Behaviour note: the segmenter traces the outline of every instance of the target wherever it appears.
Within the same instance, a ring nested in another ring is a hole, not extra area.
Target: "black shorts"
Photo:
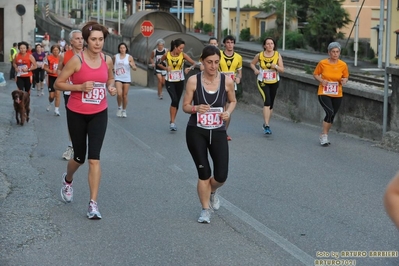
[[[16,83],[19,90],[21,90],[25,91],[29,93],[31,88],[33,78],[31,77],[33,76],[28,76],[30,77],[17,77]]]
[[[186,133],[186,140],[187,146],[194,161],[198,174],[198,178],[201,180],[208,180],[212,175],[211,168],[208,157],[208,150],[213,162],[214,169],[213,174],[214,178],[217,182],[222,183],[226,181],[228,173],[229,151],[226,130],[209,130],[193,126],[187,126]]]

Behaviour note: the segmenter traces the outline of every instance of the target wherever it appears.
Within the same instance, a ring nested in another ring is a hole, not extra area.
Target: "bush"
[[[206,23],[203,25],[203,30],[205,33],[209,33],[213,31],[213,27],[214,28],[212,24]]]
[[[242,29],[240,33],[240,40],[245,41],[249,41],[251,37],[250,32],[250,28],[245,28],[247,29]]]
[[[194,29],[202,29],[204,25],[203,21],[198,21],[194,23]]]
[[[371,63],[377,65],[378,63],[378,58],[373,58],[372,60],[371,58]]]
[[[305,48],[306,45],[305,40],[303,34],[302,34],[298,32],[290,31],[286,33],[285,42],[285,49],[292,49],[301,48]],[[281,37],[278,42],[277,46],[280,47],[282,47],[282,37]]]
[[[224,29],[222,34],[222,38],[226,37],[228,34],[228,29],[226,29],[228,28]]]
[[[263,44],[263,42],[267,37],[271,37],[272,38],[277,42],[278,42],[278,38],[279,34],[276,28],[272,28],[274,29],[271,29],[267,31],[262,34],[259,40],[260,43]]]
[[[368,47],[367,54],[366,52],[366,57],[370,59],[374,59],[375,57],[375,52],[373,48],[372,47]]]

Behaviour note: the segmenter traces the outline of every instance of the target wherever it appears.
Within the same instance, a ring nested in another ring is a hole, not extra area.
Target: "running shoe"
[[[200,212],[200,217],[198,218],[198,222],[200,223],[204,223],[209,224],[210,222],[211,210],[209,209],[202,209],[201,214]]]
[[[214,210],[216,211],[217,210],[220,208],[220,202],[218,194],[218,193],[217,189],[214,193],[211,193],[210,200],[210,207]]]
[[[49,104],[46,109],[47,113],[49,110],[50,112],[51,104]]]
[[[118,109],[116,116],[118,117],[122,117],[122,110],[120,109]]]
[[[90,219],[101,219],[102,217],[98,209],[98,206],[96,201],[90,200],[89,205],[88,211],[87,213],[87,217]]]
[[[227,136],[227,140],[230,141],[233,139],[229,136]]]
[[[44,92],[42,88],[41,91],[41,95],[44,95]]]
[[[60,116],[60,114],[58,110],[55,110],[54,115],[56,116]]]
[[[330,144],[330,142],[328,140],[328,135],[326,134],[322,134],[319,138],[321,146],[326,146]]]
[[[170,130],[173,131],[177,131],[177,127],[176,127],[175,123],[170,123]]]
[[[67,173],[64,173],[62,176],[62,183],[63,185],[61,189],[61,196],[63,200],[67,203],[68,203],[72,202],[73,198],[73,190],[72,186],[73,182],[69,183],[68,184],[65,180],[65,176],[66,178]]]
[[[262,127],[264,131],[264,134],[268,135],[272,134],[270,127],[271,126],[266,126],[264,123]]]
[[[68,146],[65,152],[63,153],[62,158],[66,160],[70,160],[73,156],[73,147],[69,146]]]
[[[159,100],[162,100],[163,99],[163,95],[161,94],[159,95],[158,96]]]
[[[127,117],[126,110],[122,110],[122,117],[126,118]]]

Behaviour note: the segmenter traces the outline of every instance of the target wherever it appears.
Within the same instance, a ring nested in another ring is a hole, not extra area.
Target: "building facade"
[[[36,24],[34,16],[34,0],[20,0],[16,1],[0,0],[0,62],[9,62],[10,51],[14,42],[25,41],[32,45],[34,45],[35,32]]]

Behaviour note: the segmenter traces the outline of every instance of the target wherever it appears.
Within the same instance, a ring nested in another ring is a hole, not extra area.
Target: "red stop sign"
[[[147,20],[146,20],[142,22],[141,27],[141,32],[144,37],[150,37],[154,32],[154,26],[151,21]]]

